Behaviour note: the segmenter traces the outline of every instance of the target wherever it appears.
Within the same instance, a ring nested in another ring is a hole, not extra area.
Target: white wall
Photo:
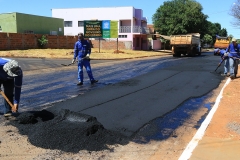
[[[94,19],[103,20],[116,20],[118,21],[122,19],[123,20],[131,20],[133,19],[134,9],[133,7],[103,7],[105,8],[99,7],[101,8],[78,8],[58,9],[52,9],[52,17],[57,18],[61,18],[65,20],[63,21],[71,21],[73,22],[72,27],[64,27],[65,36],[66,35],[77,35],[77,33],[82,32],[83,32],[83,27],[78,27],[78,21],[91,20],[96,20]]]

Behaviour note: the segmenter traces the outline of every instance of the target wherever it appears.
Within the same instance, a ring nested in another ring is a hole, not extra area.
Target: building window
[[[127,35],[119,35],[118,38],[127,38]]]
[[[83,27],[84,26],[84,22],[82,21],[78,21],[78,27]]]
[[[64,21],[64,27],[72,27],[72,21]]]
[[[34,34],[34,32],[30,30],[24,30],[24,33],[33,34]]]
[[[56,31],[50,31],[50,35],[58,35],[58,32]]]

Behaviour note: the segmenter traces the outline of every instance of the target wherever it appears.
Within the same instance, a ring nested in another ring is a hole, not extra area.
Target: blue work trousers
[[[83,66],[84,66],[87,72],[88,76],[91,82],[92,81],[94,80],[92,73],[91,67],[90,64],[90,60],[86,59],[84,59],[79,61],[78,62],[78,80],[79,82],[83,82],[83,77],[84,79],[83,72]]]
[[[224,74],[227,74],[229,70],[229,58],[228,58],[224,60]]]
[[[230,58],[229,59],[229,63],[230,71],[230,75],[235,75],[236,76],[238,71],[238,67],[239,61],[238,59]]]
[[[3,86],[4,90],[4,93],[10,102],[13,104],[14,90],[14,79],[10,79],[8,80],[0,80],[0,86],[4,85]],[[4,100],[4,114],[12,111],[11,107],[5,99]]]

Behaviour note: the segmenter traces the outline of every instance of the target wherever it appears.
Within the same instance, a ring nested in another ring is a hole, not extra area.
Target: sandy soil
[[[222,138],[228,138],[236,140],[240,140],[240,101],[239,97],[240,93],[240,74],[238,74],[237,78],[231,81],[229,85],[226,87],[223,93],[223,97],[220,104],[218,109],[213,118],[205,134],[205,135],[209,137]]]
[[[20,57],[39,58],[71,58],[72,60],[73,56],[73,49],[30,49],[26,50],[16,50],[0,51],[0,56],[3,57],[12,57],[10,58],[16,57]],[[121,50],[122,53],[113,53],[117,51],[113,50],[100,50],[100,54],[99,51],[97,48],[93,48],[90,57],[92,59],[110,59],[115,58],[113,59],[131,58],[144,57],[153,56],[157,56],[162,55],[163,52],[155,51],[143,51],[125,50]],[[169,53],[171,51],[166,51],[166,53]]]

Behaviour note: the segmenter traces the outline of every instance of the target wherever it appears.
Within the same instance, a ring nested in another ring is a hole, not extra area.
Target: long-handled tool
[[[9,100],[3,91],[0,89],[0,92],[4,98],[8,103],[10,105],[13,112],[16,112],[17,110],[14,106]]]
[[[217,70],[221,65],[225,59],[221,59],[223,60],[220,62],[215,70],[216,73]]]
[[[75,64],[76,62],[74,63],[64,64],[60,64],[64,66],[69,66]],[[84,59],[87,59],[87,57],[84,57],[83,59],[82,57],[80,61]],[[90,60],[90,59],[89,58],[89,60]]]
[[[70,63],[68,64],[60,64],[64,66],[69,66],[74,64],[76,63]]]

